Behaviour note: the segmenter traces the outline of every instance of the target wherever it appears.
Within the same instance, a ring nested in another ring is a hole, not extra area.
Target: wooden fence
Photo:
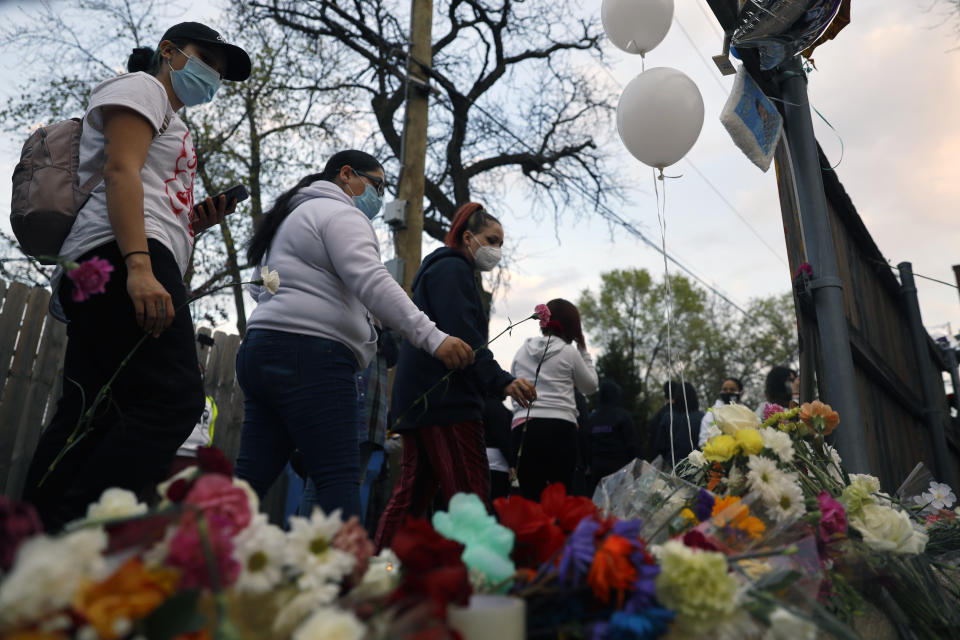
[[[51,292],[43,288],[0,281],[0,492],[9,497],[20,498],[26,473],[41,432],[55,410],[60,391],[66,336],[66,325],[52,318],[47,311]],[[236,382],[235,359],[240,340],[239,335],[215,332],[213,346],[207,347],[198,344],[198,357],[204,368],[205,393],[215,400],[218,410],[213,443],[233,462],[238,454],[243,416],[242,394]],[[277,523],[282,516],[287,486],[286,474],[282,474],[263,501],[262,508]],[[211,330],[203,328],[197,332],[211,336]]]
[[[960,430],[952,421],[944,387],[941,383],[933,391],[946,434],[949,468],[938,470],[935,463],[935,439],[925,424],[925,401],[919,373],[920,363],[909,327],[906,308],[905,292],[870,235],[834,170],[822,152],[820,156],[823,180],[840,277],[843,283],[844,306],[855,369],[861,411],[867,435],[866,446],[871,472],[879,477],[885,490],[895,490],[917,463],[922,462],[941,481],[960,487]],[[781,140],[776,157],[780,197],[790,265],[792,273],[806,260],[793,183],[788,157]],[[823,367],[816,327],[816,315],[798,299],[797,308],[801,340],[801,370],[801,376]],[[929,336],[925,336],[936,379],[940,381],[948,366],[939,347]]]

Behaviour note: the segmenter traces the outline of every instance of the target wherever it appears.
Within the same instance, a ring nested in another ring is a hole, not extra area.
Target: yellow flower
[[[739,452],[740,446],[736,439],[732,436],[723,434],[711,438],[703,448],[703,454],[707,461],[714,462],[724,462],[728,460]]]
[[[695,514],[688,508],[684,508],[680,513],[680,517],[686,521],[695,523],[698,521]]]
[[[762,436],[756,429],[750,428],[744,428],[735,432],[734,437],[742,452],[748,455],[755,455],[761,451],[764,446]]]

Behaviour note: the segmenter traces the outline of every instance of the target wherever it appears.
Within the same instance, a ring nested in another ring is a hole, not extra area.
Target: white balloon
[[[697,140],[704,121],[704,104],[701,93],[694,82],[684,73],[670,67],[655,67],[647,70],[636,77],[624,89],[617,108],[617,128],[622,141],[631,154],[645,164],[660,169],[673,164],[683,158]]]
[[[633,54],[645,54],[657,46],[664,38],[670,28],[674,11],[674,0],[603,0],[601,10],[601,21],[607,35],[617,48]]]

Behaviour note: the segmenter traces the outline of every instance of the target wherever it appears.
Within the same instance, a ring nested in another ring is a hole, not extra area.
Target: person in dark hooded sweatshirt
[[[597,408],[589,417],[587,434],[585,440],[589,448],[587,457],[590,470],[589,483],[590,496],[602,478],[620,469],[637,457],[636,439],[632,417],[621,405],[621,388],[613,381],[605,380],[600,384]]]
[[[413,301],[443,331],[462,339],[475,349],[474,365],[455,373],[441,385],[434,387],[446,375],[446,369],[406,340],[401,345],[391,403],[391,413],[395,418],[392,428],[403,435],[401,474],[389,503],[381,518],[374,543],[378,550],[389,546],[395,532],[409,516],[423,517],[439,489],[444,504],[457,492],[475,493],[489,503],[489,469],[482,424],[485,399],[492,394],[498,397],[509,396],[524,407],[537,396],[532,384],[503,370],[485,345],[488,339],[488,313],[482,300],[477,271],[491,271],[499,262],[504,233],[501,223],[478,203],[468,203],[458,208],[445,239],[445,246],[434,251],[424,259],[413,281]]]
[[[700,426],[705,413],[699,409],[699,401],[695,388],[688,382],[671,381],[664,384],[664,394],[666,403],[651,419],[648,428],[653,439],[654,453],[663,457],[665,469],[671,469],[690,454],[696,448],[699,437]]]

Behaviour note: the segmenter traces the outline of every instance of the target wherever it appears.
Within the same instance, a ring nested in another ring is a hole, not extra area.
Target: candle
[[[465,640],[525,640],[525,601],[519,598],[494,595],[478,595],[474,594],[467,607],[448,606],[448,623],[454,629],[460,632]]]

